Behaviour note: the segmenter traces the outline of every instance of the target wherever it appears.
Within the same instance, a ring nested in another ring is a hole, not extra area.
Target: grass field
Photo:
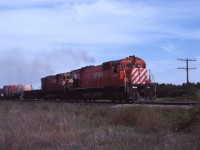
[[[137,107],[133,106],[127,107],[109,106],[93,104],[60,103],[40,102],[16,102],[12,101],[8,102],[4,101],[0,101],[0,149],[12,150],[21,149],[19,150],[36,149],[48,149],[52,150],[59,149],[70,149],[74,150],[85,149],[91,150],[96,149],[116,150],[127,149],[149,149],[147,150],[164,149],[185,150],[192,149],[196,150],[200,149],[200,108],[196,107],[187,109],[181,108]]]

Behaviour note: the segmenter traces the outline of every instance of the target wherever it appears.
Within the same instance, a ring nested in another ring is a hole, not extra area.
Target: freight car
[[[28,84],[23,85],[19,84],[21,85],[6,85],[2,87],[4,88],[0,89],[1,99],[23,99],[23,97],[24,91],[28,91],[33,90],[32,85]]]
[[[81,101],[90,101],[100,99],[109,99],[113,101],[119,101],[124,100],[128,101],[146,100],[151,100],[155,99],[155,90],[153,78],[152,74],[147,70],[145,61],[138,57],[132,56],[119,60],[106,62],[100,65],[96,66],[89,66],[74,70],[70,72],[47,76],[41,79],[41,90],[33,90],[24,92],[24,99],[37,99],[56,100]]]

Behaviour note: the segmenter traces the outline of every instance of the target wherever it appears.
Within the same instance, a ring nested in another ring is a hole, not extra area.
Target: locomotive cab
[[[130,56],[126,58],[121,61],[120,66],[120,78],[121,80],[125,79],[126,80],[130,80],[131,72],[132,72],[134,68],[141,68],[146,69],[146,63],[141,59],[134,56]]]

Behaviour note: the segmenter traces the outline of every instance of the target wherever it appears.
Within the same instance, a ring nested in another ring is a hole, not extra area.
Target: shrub
[[[178,118],[180,119],[173,121],[175,122],[173,126],[172,125],[172,130],[175,131],[191,131],[195,129],[196,129],[195,133],[196,132],[200,133],[200,107],[195,107],[193,108],[189,111],[185,112],[182,118]]]

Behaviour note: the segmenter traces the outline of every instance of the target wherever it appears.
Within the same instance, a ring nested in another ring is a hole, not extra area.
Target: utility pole
[[[189,98],[189,70],[192,69],[197,69],[195,68],[189,68],[189,61],[196,61],[196,60],[185,58],[187,59],[176,59],[178,60],[187,62],[186,63],[186,67],[184,68],[185,67],[180,67],[176,69],[182,69],[186,70],[186,74],[187,84],[187,101]]]

